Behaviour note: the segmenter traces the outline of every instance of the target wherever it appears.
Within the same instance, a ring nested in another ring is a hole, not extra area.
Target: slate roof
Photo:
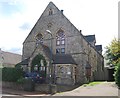
[[[57,54],[53,56],[53,64],[76,64],[76,63],[72,57],[71,55],[67,54]]]
[[[53,55],[52,53],[52,56],[53,64],[76,64],[76,63],[72,57],[71,55],[67,54],[57,54]],[[46,55],[50,58],[51,58],[50,55],[51,57],[51,53],[49,47],[48,47],[44,45],[42,45],[44,49],[43,49]],[[19,64],[24,65],[28,65],[28,64],[30,57],[20,62]]]
[[[29,59],[30,58],[28,58],[24,60],[17,64],[25,65],[28,65]]]
[[[91,42],[96,41],[95,36],[96,35],[88,35],[83,37],[89,42]]]
[[[95,45],[95,47],[97,51],[101,51],[102,49],[102,45]]]

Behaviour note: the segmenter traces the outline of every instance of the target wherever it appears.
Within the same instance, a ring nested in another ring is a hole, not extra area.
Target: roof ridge
[[[23,55],[11,52],[6,51],[2,51],[2,53],[7,53],[17,55],[21,56]]]

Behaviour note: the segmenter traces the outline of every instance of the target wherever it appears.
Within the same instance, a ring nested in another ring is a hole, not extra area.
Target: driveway
[[[86,86],[81,86],[71,91],[58,93],[53,96],[118,96],[118,89],[114,82],[102,82],[102,83],[94,85],[95,86],[88,86],[84,87]]]

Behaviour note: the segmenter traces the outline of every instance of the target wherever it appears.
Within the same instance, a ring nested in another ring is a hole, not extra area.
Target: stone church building
[[[45,73],[44,74],[46,84],[50,82],[51,79],[52,83],[64,85],[70,85],[81,84],[85,83],[89,81],[100,80],[104,80],[104,59],[102,55],[102,45],[95,45],[96,41],[95,35],[91,35],[85,36],[82,34],[82,30],[78,30],[66,17],[63,13],[63,10],[59,10],[53,3],[54,2],[50,2],[36,23],[27,37],[23,43],[23,49],[22,60],[21,64],[23,65],[24,70],[29,72],[33,71],[37,71],[41,74]]]

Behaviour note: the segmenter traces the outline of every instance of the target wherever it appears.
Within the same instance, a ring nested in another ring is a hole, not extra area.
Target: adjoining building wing
[[[95,46],[96,40],[95,35],[87,35],[83,37],[93,46]]]
[[[96,50],[98,51],[102,51],[102,45],[95,45]]]
[[[2,60],[2,62],[1,62],[3,67],[13,67],[18,63],[21,61],[22,57],[20,54],[17,54],[9,52],[1,51],[0,56]]]
[[[90,42],[96,41],[95,36],[96,35],[87,35],[85,36],[84,36],[87,41]]]

